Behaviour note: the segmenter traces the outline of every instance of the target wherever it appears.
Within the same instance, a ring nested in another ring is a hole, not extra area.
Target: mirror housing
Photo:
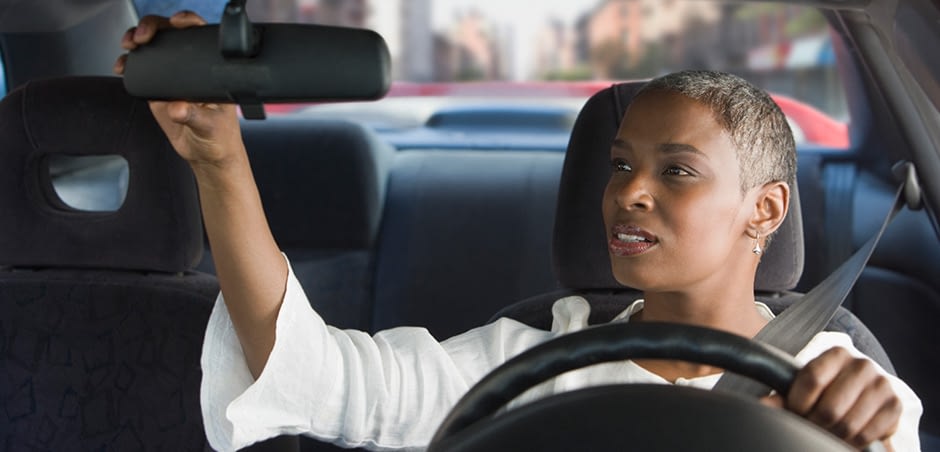
[[[223,55],[224,38],[219,25],[161,30],[150,43],[130,52],[125,65],[124,80],[125,89],[133,96],[151,99],[240,104],[246,119],[261,119],[265,116],[262,103],[367,100],[379,99],[388,91],[390,84],[390,55],[386,44],[380,35],[371,30],[306,24],[251,24],[246,20],[242,23],[251,29],[249,35],[256,46],[250,56],[240,56],[238,52],[227,51],[228,56]]]

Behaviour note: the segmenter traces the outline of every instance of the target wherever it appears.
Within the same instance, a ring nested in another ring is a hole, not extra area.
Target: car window
[[[98,212],[115,212],[121,207],[126,197],[129,179],[129,170],[128,163],[123,157],[115,155],[83,156],[71,156],[54,154],[48,158],[49,176],[55,193],[66,206],[76,210]]]
[[[183,10],[189,10],[195,12],[210,22],[218,22],[227,0],[133,0],[139,16],[152,15],[169,16],[176,12]],[[249,0],[248,5],[256,2]]]
[[[3,59],[3,52],[1,47],[0,49],[0,96],[5,95],[7,91],[6,82],[6,73],[4,64]]]

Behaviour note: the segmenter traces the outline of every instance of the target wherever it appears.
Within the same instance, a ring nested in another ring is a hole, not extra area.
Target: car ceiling
[[[130,7],[133,3],[123,0],[0,0],[0,33],[19,33],[61,31],[72,27],[78,24],[110,7],[121,6]]]

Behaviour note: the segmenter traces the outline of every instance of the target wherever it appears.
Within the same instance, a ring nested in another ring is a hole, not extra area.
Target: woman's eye
[[[611,166],[615,172],[628,172],[632,171],[632,169],[627,162],[621,159],[612,159],[611,162]]]
[[[667,168],[664,172],[665,175],[674,176],[686,176],[691,175],[689,172],[679,167],[674,166]]]

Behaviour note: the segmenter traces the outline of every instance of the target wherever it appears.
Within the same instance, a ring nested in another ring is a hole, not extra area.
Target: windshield
[[[790,5],[736,4],[674,0],[607,1],[591,0],[555,0],[535,2],[516,0],[295,0],[276,1],[248,0],[249,14],[254,22],[287,22],[314,23],[374,29],[383,36],[392,54],[393,86],[387,96],[422,100],[371,103],[368,107],[289,105],[269,105],[268,113],[303,112],[311,115],[365,117],[375,128],[397,128],[426,124],[445,98],[478,98],[491,105],[494,98],[554,104],[572,99],[582,101],[613,81],[648,78],[681,69],[696,68],[733,72],[773,93],[789,119],[798,142],[843,149],[849,146],[847,106],[834,55],[835,38],[822,14],[816,8]],[[184,8],[194,10],[213,22],[218,21],[225,2],[220,0],[194,1],[136,0],[140,14],[167,15]],[[581,104],[569,103],[576,112]],[[506,121],[505,114],[494,123]]]

